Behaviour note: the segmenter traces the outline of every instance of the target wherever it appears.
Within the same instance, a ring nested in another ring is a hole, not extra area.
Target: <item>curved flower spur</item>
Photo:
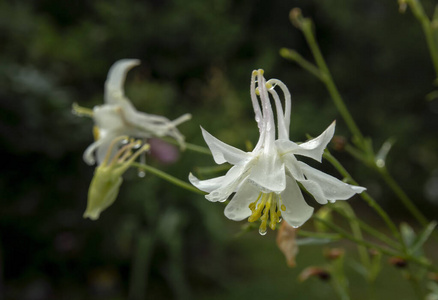
[[[203,136],[217,164],[228,162],[233,166],[225,175],[207,180],[200,180],[190,173],[189,178],[190,182],[199,189],[209,193],[204,197],[213,202],[227,200],[230,195],[236,192],[225,209],[225,216],[232,220],[238,221],[248,218],[249,223],[261,219],[259,231],[262,235],[266,234],[268,225],[273,231],[282,218],[293,227],[299,227],[311,217],[314,209],[306,203],[297,183],[298,181],[321,205],[338,200],[345,200],[357,193],[361,193],[365,188],[347,184],[333,177],[315,169],[304,163],[297,160],[296,155],[305,156],[321,162],[323,151],[333,136],[335,128],[335,121],[319,136],[302,144],[298,144],[289,140],[289,134],[291,107],[291,96],[286,86],[280,80],[272,79],[266,82],[263,76],[264,70],[257,70],[252,73],[250,88],[251,98],[260,135],[258,142],[252,152],[246,152],[226,144],[214,137],[201,127]],[[277,138],[273,111],[269,95],[273,98],[277,115]],[[276,85],[282,90],[285,98],[284,110],[279,96],[275,90]]]
[[[171,121],[165,117],[137,111],[128,98],[125,97],[123,87],[127,72],[132,68],[140,64],[140,61],[136,59],[123,59],[114,63],[110,69],[105,83],[104,104],[99,106],[95,106],[91,114],[95,123],[94,131],[95,141],[85,151],[83,157],[85,162],[90,165],[95,163],[94,153],[96,152],[96,157],[98,164],[101,164],[111,147],[110,146],[113,140],[118,137],[124,135],[141,139],[147,139],[153,137],[161,137],[168,136],[174,138],[179,144],[181,148],[185,148],[184,137],[177,128],[178,125],[190,119],[191,114],[185,114],[175,120]],[[111,155],[115,154],[116,148],[114,146]],[[81,108],[75,110],[81,115]]]

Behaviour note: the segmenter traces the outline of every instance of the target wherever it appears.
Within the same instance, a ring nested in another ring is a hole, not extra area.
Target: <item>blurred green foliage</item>
[[[129,73],[125,91],[139,110],[174,118],[186,112],[193,113],[193,120],[180,126],[188,141],[203,146],[199,125],[228,143],[244,149],[247,140],[254,143],[258,136],[249,99],[249,80],[252,69],[263,68],[267,78],[278,78],[287,84],[293,95],[291,138],[303,142],[306,133],[314,136],[337,118],[337,135],[347,135],[347,131],[322,85],[312,76],[278,55],[281,46],[296,49],[307,58],[311,57],[301,33],[288,22],[288,11],[297,5],[314,20],[320,44],[337,83],[361,129],[374,140],[376,150],[391,136],[397,141],[388,158],[389,168],[420,207],[432,217],[437,210],[438,122],[438,102],[425,102],[425,95],[433,89],[434,73],[420,27],[410,13],[399,15],[396,1],[343,0],[309,1],[152,0],[68,1],[41,0],[37,1],[1,1],[0,6],[0,140],[2,158],[0,220],[0,299],[125,299],[128,293],[131,271],[137,268],[130,264],[136,252],[143,253],[148,299],[241,299],[250,293],[255,298],[333,299],[321,293],[321,282],[307,283],[294,287],[299,270],[321,258],[317,247],[305,252],[297,270],[289,270],[271,238],[259,237],[254,233],[237,241],[231,238],[241,224],[232,224],[223,215],[223,207],[172,186],[153,176],[138,178],[133,170],[128,174],[117,201],[97,222],[82,219],[88,187],[94,169],[84,164],[81,157],[83,151],[92,140],[92,121],[71,115],[71,104],[75,102],[88,107],[101,103],[107,71],[114,61],[123,58],[140,58],[143,64]],[[388,189],[371,172],[360,166],[344,153],[334,153],[355,176],[393,215],[404,216],[405,212]],[[183,153],[175,165],[166,165],[153,158],[147,158],[149,163],[184,180],[198,166],[212,166],[212,159],[193,153]],[[357,200],[350,201],[364,215],[370,211]],[[353,284],[355,299],[361,299],[361,286]],[[425,7],[432,13],[433,0],[423,0]],[[269,287],[264,295],[261,288],[266,282]],[[384,287],[393,285],[393,275]]]

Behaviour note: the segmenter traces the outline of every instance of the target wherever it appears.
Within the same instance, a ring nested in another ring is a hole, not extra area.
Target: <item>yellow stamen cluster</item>
[[[138,156],[146,151],[150,148],[149,144],[145,144],[142,148],[142,140],[136,140],[133,138],[129,138],[122,136],[114,139],[104,160],[103,165],[116,166],[119,164],[126,164],[127,161],[130,165]],[[128,143],[123,146],[113,157],[109,163],[111,153],[111,149],[120,141],[128,141]],[[141,149],[134,153],[132,150],[140,148],[141,146]]]
[[[286,208],[281,202],[281,196],[277,194],[270,192],[272,193],[260,193],[256,201],[250,204],[249,207],[251,209],[252,213],[248,220],[250,222],[254,222],[259,219],[261,220],[261,224],[259,228],[259,233],[263,235],[266,234],[267,230],[268,221],[269,219],[269,226],[272,230],[276,230],[276,224],[280,222],[281,212],[286,210]]]

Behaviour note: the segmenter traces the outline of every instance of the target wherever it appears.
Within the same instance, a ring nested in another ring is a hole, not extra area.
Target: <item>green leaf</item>
[[[388,140],[383,143],[375,158],[375,162],[377,166],[377,167],[381,168],[385,166],[386,162],[386,158],[393,145],[395,141],[395,139],[393,138],[389,138]]]
[[[406,223],[401,223],[400,228],[402,237],[404,242],[407,247],[407,248],[411,248],[411,247],[414,243],[416,239],[416,235],[414,231],[410,225]]]
[[[427,240],[437,225],[437,221],[433,221],[429,223],[418,236],[410,249],[411,252],[414,253],[418,251],[423,245]]]
[[[350,264],[350,265],[354,270],[360,274],[365,278],[368,278],[369,274],[368,269],[358,261],[354,259],[351,259]]]
[[[370,274],[369,274],[371,281],[374,281],[377,277],[381,270],[381,262],[382,254],[378,251],[377,250],[375,254],[371,256],[371,263]]]

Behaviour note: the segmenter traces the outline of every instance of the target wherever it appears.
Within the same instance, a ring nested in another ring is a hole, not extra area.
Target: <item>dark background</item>
[[[188,111],[194,118],[179,127],[189,142],[204,146],[199,125],[226,143],[244,149],[246,140],[256,143],[258,136],[249,96],[249,82],[252,69],[264,68],[266,78],[279,78],[293,93],[291,139],[304,142],[307,133],[316,136],[337,118],[337,134],[350,138],[348,131],[322,84],[310,74],[278,55],[280,47],[294,48],[311,61],[311,56],[300,31],[291,25],[288,18],[290,9],[297,7],[314,20],[319,43],[347,105],[363,133],[373,139],[376,151],[390,136],[397,141],[388,158],[389,170],[429,219],[435,217],[438,204],[438,151],[437,128],[438,100],[427,102],[424,96],[433,90],[434,71],[421,27],[409,10],[403,15],[398,12],[397,1],[341,0],[307,1],[211,0],[161,0],[47,1],[0,1],[0,151],[2,159],[0,181],[0,299],[125,299],[128,293],[132,258],[140,237],[157,237],[141,251],[147,252],[147,293],[151,299],[232,299],[253,298],[336,299],[328,284],[314,280],[298,285],[296,277],[305,266],[325,263],[319,247],[302,247],[297,269],[288,269],[275,243],[275,232],[261,238],[255,231],[237,239],[233,238],[241,225],[223,217],[223,205],[210,203],[201,196],[180,189],[150,174],[140,179],[133,170],[127,173],[117,201],[95,222],[82,218],[93,169],[82,161],[82,153],[92,141],[92,121],[71,114],[72,102],[91,108],[103,102],[103,86],[109,67],[120,58],[139,58],[143,63],[128,74],[126,92],[137,109],[173,119]],[[355,161],[345,153],[333,152],[352,174],[396,220],[410,220],[410,216],[376,174]],[[190,171],[215,164],[208,156],[187,152],[181,154],[177,164],[165,164],[154,158],[147,158],[150,164],[184,180]],[[382,297],[396,298],[398,292],[408,299],[414,295],[407,285],[399,286],[402,276],[388,265],[379,278],[377,289]],[[381,225],[371,210],[357,197],[350,201],[358,214],[376,227]],[[353,299],[365,299],[363,278],[349,270]],[[434,1],[421,1],[431,16]],[[321,169],[338,176],[325,162]],[[340,244],[353,252],[352,244]]]

